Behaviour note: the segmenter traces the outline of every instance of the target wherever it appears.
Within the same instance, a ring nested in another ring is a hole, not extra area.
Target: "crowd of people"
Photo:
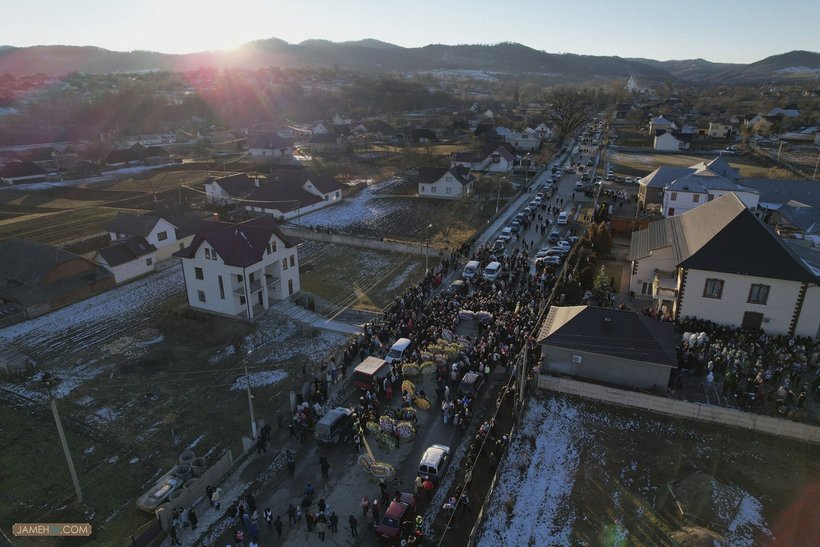
[[[816,399],[820,397],[820,369],[818,363],[820,348],[811,338],[779,335],[768,335],[762,331],[752,331],[718,325],[711,322],[687,317],[679,321],[679,327],[684,333],[679,350],[679,368],[699,377],[705,376],[707,383],[715,384],[722,397],[742,407],[762,411],[770,411],[782,415],[794,410],[804,410],[809,394]]]

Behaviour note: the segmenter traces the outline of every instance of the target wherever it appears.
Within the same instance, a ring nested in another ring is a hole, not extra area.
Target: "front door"
[[[761,327],[763,318],[763,314],[758,312],[745,312],[743,318],[741,328],[745,330],[759,330]]]

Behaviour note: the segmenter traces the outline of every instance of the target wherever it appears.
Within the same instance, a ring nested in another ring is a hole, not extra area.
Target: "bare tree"
[[[546,118],[555,124],[558,131],[559,145],[563,143],[566,138],[587,121],[591,114],[592,108],[592,98],[589,91],[563,87],[554,89],[549,98],[552,107],[545,114]]]

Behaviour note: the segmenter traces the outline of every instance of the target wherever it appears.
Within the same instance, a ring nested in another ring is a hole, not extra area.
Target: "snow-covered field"
[[[545,403],[539,399],[531,402],[518,434],[512,444],[508,456],[507,464],[485,513],[488,515],[481,532],[479,546],[514,545],[569,545],[575,516],[568,503],[578,466],[578,440],[584,433],[582,425],[577,421],[578,412],[571,404],[552,399]],[[529,444],[534,437],[535,448]]]
[[[301,216],[299,223],[304,226],[317,226],[331,228],[342,231],[347,231],[350,227],[363,222],[370,224],[377,224],[394,211],[400,208],[400,202],[378,198],[378,194],[387,191],[390,187],[402,181],[400,179],[392,178],[376,183],[365,188],[354,196],[345,199],[342,203]]]
[[[537,395],[529,401],[518,432],[511,444],[495,489],[485,510],[478,541],[478,546],[515,545],[568,545],[588,542],[591,537],[610,545],[650,544],[674,530],[654,526],[659,520],[653,507],[657,491],[679,472],[674,468],[701,464],[707,471],[709,459],[700,445],[714,442],[697,434],[697,429],[651,414],[611,411],[606,406],[583,402],[568,397]],[[764,538],[773,536],[764,517],[763,501],[739,485],[708,479],[703,484],[710,484],[713,512],[708,518],[723,529],[714,547],[751,547]],[[735,454],[723,453],[724,463],[734,461]],[[669,467],[677,456],[683,460]],[[670,438],[677,438],[675,443],[666,444]]]

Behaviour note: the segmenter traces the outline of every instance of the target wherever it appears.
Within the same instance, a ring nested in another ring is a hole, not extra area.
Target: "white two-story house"
[[[820,337],[820,276],[780,238],[757,218],[734,193],[728,193],[690,211],[651,223],[647,229],[633,233],[629,255],[632,265],[630,289],[637,297],[652,300],[655,307],[676,318],[696,317],[724,325],[754,329],[761,328],[768,333]]]
[[[707,168],[677,179],[665,187],[663,195],[663,215],[668,217],[681,214],[728,193],[732,192],[753,212],[757,210],[759,199],[759,191],[753,188],[745,187],[717,174]]]
[[[251,321],[266,310],[273,301],[285,299],[300,290],[299,264],[297,248],[298,242],[284,235],[274,220],[268,217],[260,217],[238,224],[216,221],[203,221],[191,244],[174,254],[182,263],[187,297],[190,308]]]
[[[419,197],[429,197],[443,199],[456,199],[472,195],[474,183],[474,178],[469,172],[468,168],[458,166],[450,168],[441,168],[423,167],[419,169],[417,181]]]

